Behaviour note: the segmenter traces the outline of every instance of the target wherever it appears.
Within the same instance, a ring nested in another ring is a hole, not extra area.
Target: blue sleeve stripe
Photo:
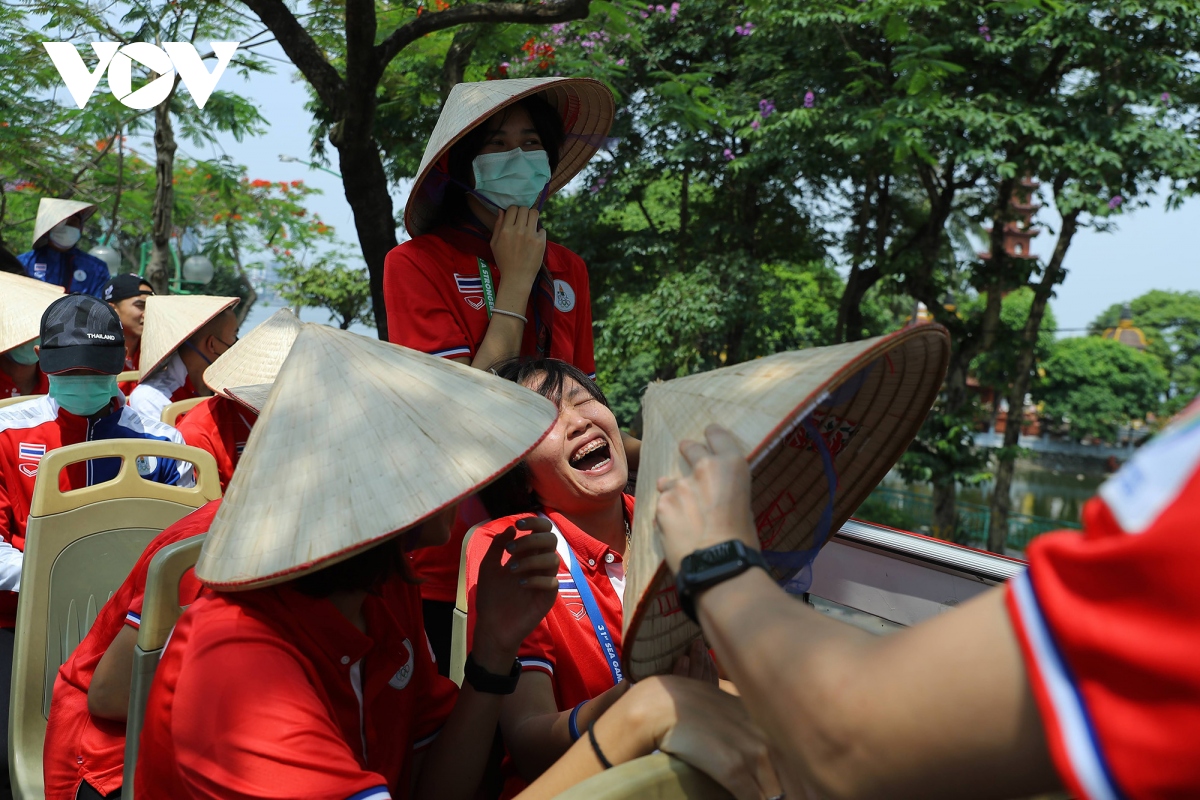
[[[391,796],[385,785],[381,785],[363,790],[347,797],[346,800],[391,800]]]
[[[1063,658],[1041,611],[1029,574],[1027,570],[1011,580],[1012,589],[1022,624],[1041,677],[1052,703],[1067,754],[1073,769],[1089,800],[1123,800],[1124,796],[1116,785],[1105,759],[1091,719],[1068,665]]]

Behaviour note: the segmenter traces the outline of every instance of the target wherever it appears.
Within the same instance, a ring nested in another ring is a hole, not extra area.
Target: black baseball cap
[[[47,374],[58,374],[72,370],[81,369],[103,374],[119,375],[125,364],[124,333],[119,317],[113,308],[103,301],[89,295],[72,294],[58,299],[47,308],[41,319],[41,340],[39,359],[42,371]]]
[[[135,274],[128,273],[112,276],[105,284],[101,295],[106,302],[116,303],[129,298],[141,295],[153,295],[154,291],[147,280]]]

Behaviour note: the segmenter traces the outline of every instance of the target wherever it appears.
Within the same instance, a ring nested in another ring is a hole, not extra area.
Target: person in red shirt
[[[607,136],[613,117],[612,94],[601,84],[591,79],[552,78],[460,83],[452,89],[429,142],[405,209],[405,226],[412,237],[386,256],[383,286],[389,341],[484,369],[518,355],[556,358],[569,362],[594,379],[595,369],[589,279],[585,262],[566,248],[548,240],[539,218],[543,201],[581,171]],[[484,518],[478,502],[468,502],[447,546],[415,555],[434,648],[448,657],[451,615],[456,594],[462,539],[467,529]],[[628,449],[636,467],[636,441],[630,440]]]
[[[130,405],[145,416],[160,419],[163,411],[170,403],[212,394],[201,378],[205,369],[237,342],[238,319],[233,309],[240,298],[197,295],[148,296],[140,357],[142,373],[137,386],[129,396]]]
[[[554,409],[544,399],[483,372],[453,368],[425,355],[323,326],[305,326],[295,341],[222,506],[213,519],[195,574],[209,588],[183,613],[163,654],[150,691],[136,772],[139,798],[182,798],[467,798],[475,796],[490,751],[502,694],[511,692],[519,674],[516,649],[557,597],[555,539],[542,519],[519,523],[529,534],[516,541],[516,525],[495,538],[477,582],[481,606],[462,690],[438,674],[422,625],[420,598],[405,552],[446,541],[458,498],[472,493],[528,453],[554,421]],[[758,787],[773,783],[761,740],[745,722],[735,699],[658,680],[638,692],[642,707],[626,706],[611,724],[633,729],[619,741],[606,729],[608,751],[581,741],[571,760],[540,788],[545,797],[609,764],[661,748],[696,761],[713,760],[736,766],[717,778]],[[682,725],[694,730],[698,713],[711,713],[737,733],[671,733]],[[366,409],[397,423],[386,427],[359,424]],[[488,430],[484,410],[504,421],[502,432]],[[656,718],[635,721],[649,709]]]
[[[656,517],[669,566],[687,586],[695,555],[710,576],[723,564],[721,580],[708,580],[691,597],[705,634],[778,753],[787,796],[858,797],[1023,797],[1063,789],[1081,800],[1180,798],[1200,795],[1200,634],[1200,590],[1194,566],[1200,556],[1200,402],[1195,402],[1100,488],[1083,510],[1084,530],[1041,535],[1029,546],[1027,571],[951,612],[888,637],[875,637],[822,615],[786,596],[765,571],[728,557],[759,546],[750,509],[750,475],[744,454],[734,436],[714,424],[707,431],[707,443],[683,442],[679,449],[691,468],[685,477],[661,481]]]
[[[288,353],[302,324],[289,309],[281,309],[242,338],[205,370],[203,380],[215,394],[197,405],[178,420],[176,425],[186,444],[200,448],[212,454],[216,460],[222,491],[226,489],[243,452],[261,408],[241,397],[231,395],[230,390],[248,385],[269,388]]]
[[[135,274],[128,273],[111,277],[104,286],[101,296],[119,315],[125,337],[125,371],[134,371],[139,370],[141,341],[144,326],[146,302],[147,297],[155,294],[149,282]],[[118,384],[122,393],[128,396],[137,385],[137,381],[123,381]]]
[[[518,655],[523,672],[515,693],[502,704],[501,728],[512,763],[503,795],[510,797],[558,759],[587,728],[628,689],[620,664],[626,548],[634,509],[634,498],[624,492],[629,475],[619,429],[603,394],[581,370],[559,360],[509,361],[495,368],[496,374],[534,390],[556,403],[560,411],[554,428],[518,467],[483,490],[480,496],[495,521],[477,529],[467,546],[468,636],[479,610],[475,589],[479,571],[494,538],[519,520],[540,517],[551,522],[557,541],[559,596],[545,618],[523,642]],[[680,671],[716,682],[715,668],[702,647]]]
[[[38,363],[37,348],[41,316],[50,304],[64,295],[60,286],[0,271],[0,400],[13,397],[46,394],[48,390],[48,380]]]
[[[150,562],[162,548],[207,531],[222,501],[213,500],[166,529],[149,543],[126,579],[100,611],[88,633],[57,672],[46,733],[43,761],[46,800],[89,800],[102,797],[119,797],[123,778],[126,720],[131,686],[132,656],[136,643]],[[190,569],[180,582],[179,604],[190,605],[199,595],[201,586]]]

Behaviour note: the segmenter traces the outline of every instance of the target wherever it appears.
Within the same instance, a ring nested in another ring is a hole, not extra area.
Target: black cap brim
[[[39,352],[39,362],[42,371],[50,376],[73,370],[86,370],[103,374],[117,375],[124,369],[125,359],[125,349],[123,345],[119,346],[74,345],[60,348],[47,348],[43,345]]]

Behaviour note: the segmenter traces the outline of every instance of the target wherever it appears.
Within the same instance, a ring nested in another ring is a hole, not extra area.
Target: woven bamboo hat
[[[0,354],[36,339],[40,334],[40,322],[46,308],[65,293],[63,287],[33,279],[0,271]]]
[[[482,371],[395,345],[320,325],[303,326],[253,430],[196,566],[196,574],[205,584],[224,590],[244,590],[286,581],[345,559],[419,523],[506,472],[534,447],[558,419],[555,405],[534,392]]]
[[[241,298],[200,295],[153,295],[146,298],[145,318],[140,353],[140,370],[143,378],[150,375],[186,341],[207,323],[225,310],[239,303]]]
[[[223,392],[225,396],[241,405],[256,414],[260,414],[268,399],[274,382],[270,383],[226,388]]]
[[[97,205],[85,202],[52,198],[42,198],[39,203],[33,234],[33,248],[36,249],[45,245],[47,235],[53,227],[79,213],[82,221],[88,219],[97,209]]]
[[[752,510],[773,577],[792,593],[806,591],[811,561],[830,534],[837,531],[901,456],[921,425],[936,398],[949,360],[949,336],[941,326],[925,324],[869,340],[786,353],[649,386],[643,399],[644,429],[628,577],[623,659],[633,680],[665,672],[702,631],[681,612],[654,521],[658,478],[680,476],[683,464],[677,445],[684,439],[703,441],[705,427],[715,422],[731,430],[748,452],[752,473]]]
[[[404,223],[411,236],[415,237],[431,231],[445,188],[445,181],[428,180],[433,171],[440,169],[444,175],[445,167],[441,162],[452,146],[478,125],[500,110],[530,95],[539,94],[561,115],[565,135],[557,167],[551,177],[549,191],[553,193],[569,182],[588,162],[607,137],[615,116],[615,104],[611,93],[601,82],[591,79],[562,77],[538,79],[529,78],[460,83],[452,88],[430,138],[406,205]]]
[[[228,350],[220,355],[204,372],[203,377],[205,383],[215,392],[229,396],[228,388],[232,387],[272,383],[289,352],[303,324],[289,309],[284,308],[278,311],[239,340]]]

